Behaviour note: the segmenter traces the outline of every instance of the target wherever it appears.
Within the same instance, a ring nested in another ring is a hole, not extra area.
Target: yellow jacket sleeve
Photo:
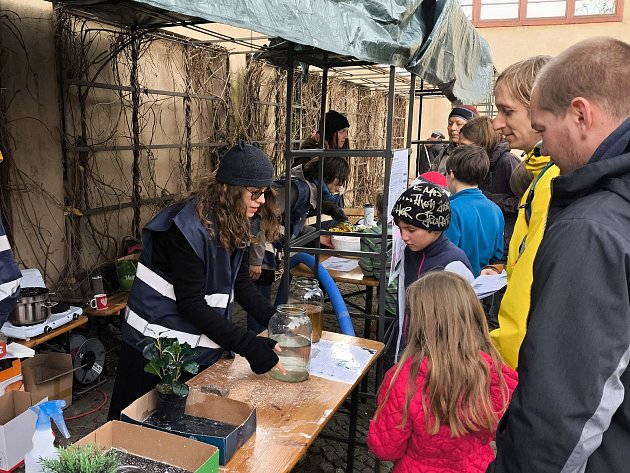
[[[530,152],[526,158],[526,167],[534,174],[534,181],[524,193],[509,248],[507,265],[508,285],[498,313],[499,328],[490,333],[492,340],[506,362],[515,369],[517,368],[519,351],[526,331],[526,326],[530,305],[530,296],[533,279],[533,263],[544,234],[551,192],[551,181],[559,175],[559,169],[554,165],[545,169],[552,159],[548,156],[538,156]],[[526,219],[524,206],[535,181],[534,195],[532,200],[529,224]]]

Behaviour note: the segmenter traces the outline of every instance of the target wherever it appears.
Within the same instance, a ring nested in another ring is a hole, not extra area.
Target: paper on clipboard
[[[483,275],[478,276],[472,283],[475,292],[479,299],[482,299],[491,295],[506,286],[507,282],[507,275],[504,270],[501,274]]]
[[[331,257],[320,263],[324,268],[329,271],[331,270],[344,272],[348,272],[353,270],[358,267],[359,263],[358,260],[339,257]]]
[[[359,378],[365,367],[377,351],[341,342],[335,342],[327,340],[321,340],[311,346],[311,359],[309,373],[312,375],[321,377],[336,381],[352,384]]]

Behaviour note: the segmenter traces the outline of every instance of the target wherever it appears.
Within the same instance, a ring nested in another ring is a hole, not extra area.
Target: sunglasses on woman
[[[266,187],[261,189],[257,189],[253,190],[246,186],[246,190],[251,194],[251,200],[255,200],[259,199],[264,193],[266,195],[271,189],[270,187]]]

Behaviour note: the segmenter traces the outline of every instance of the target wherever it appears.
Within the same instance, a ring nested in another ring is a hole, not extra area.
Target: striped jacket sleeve
[[[7,236],[2,223],[1,214],[0,216],[0,328],[8,318],[11,311],[15,306],[19,297],[19,290],[21,277],[21,273],[15,261],[13,253]]]

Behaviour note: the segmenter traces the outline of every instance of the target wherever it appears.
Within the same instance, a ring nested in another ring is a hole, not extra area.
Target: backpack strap
[[[533,200],[535,193],[535,188],[538,182],[543,175],[554,163],[551,160],[540,172],[532,182],[525,203],[519,206],[519,208],[523,208],[525,212],[525,216],[526,222],[529,225],[532,210],[531,209]]]

